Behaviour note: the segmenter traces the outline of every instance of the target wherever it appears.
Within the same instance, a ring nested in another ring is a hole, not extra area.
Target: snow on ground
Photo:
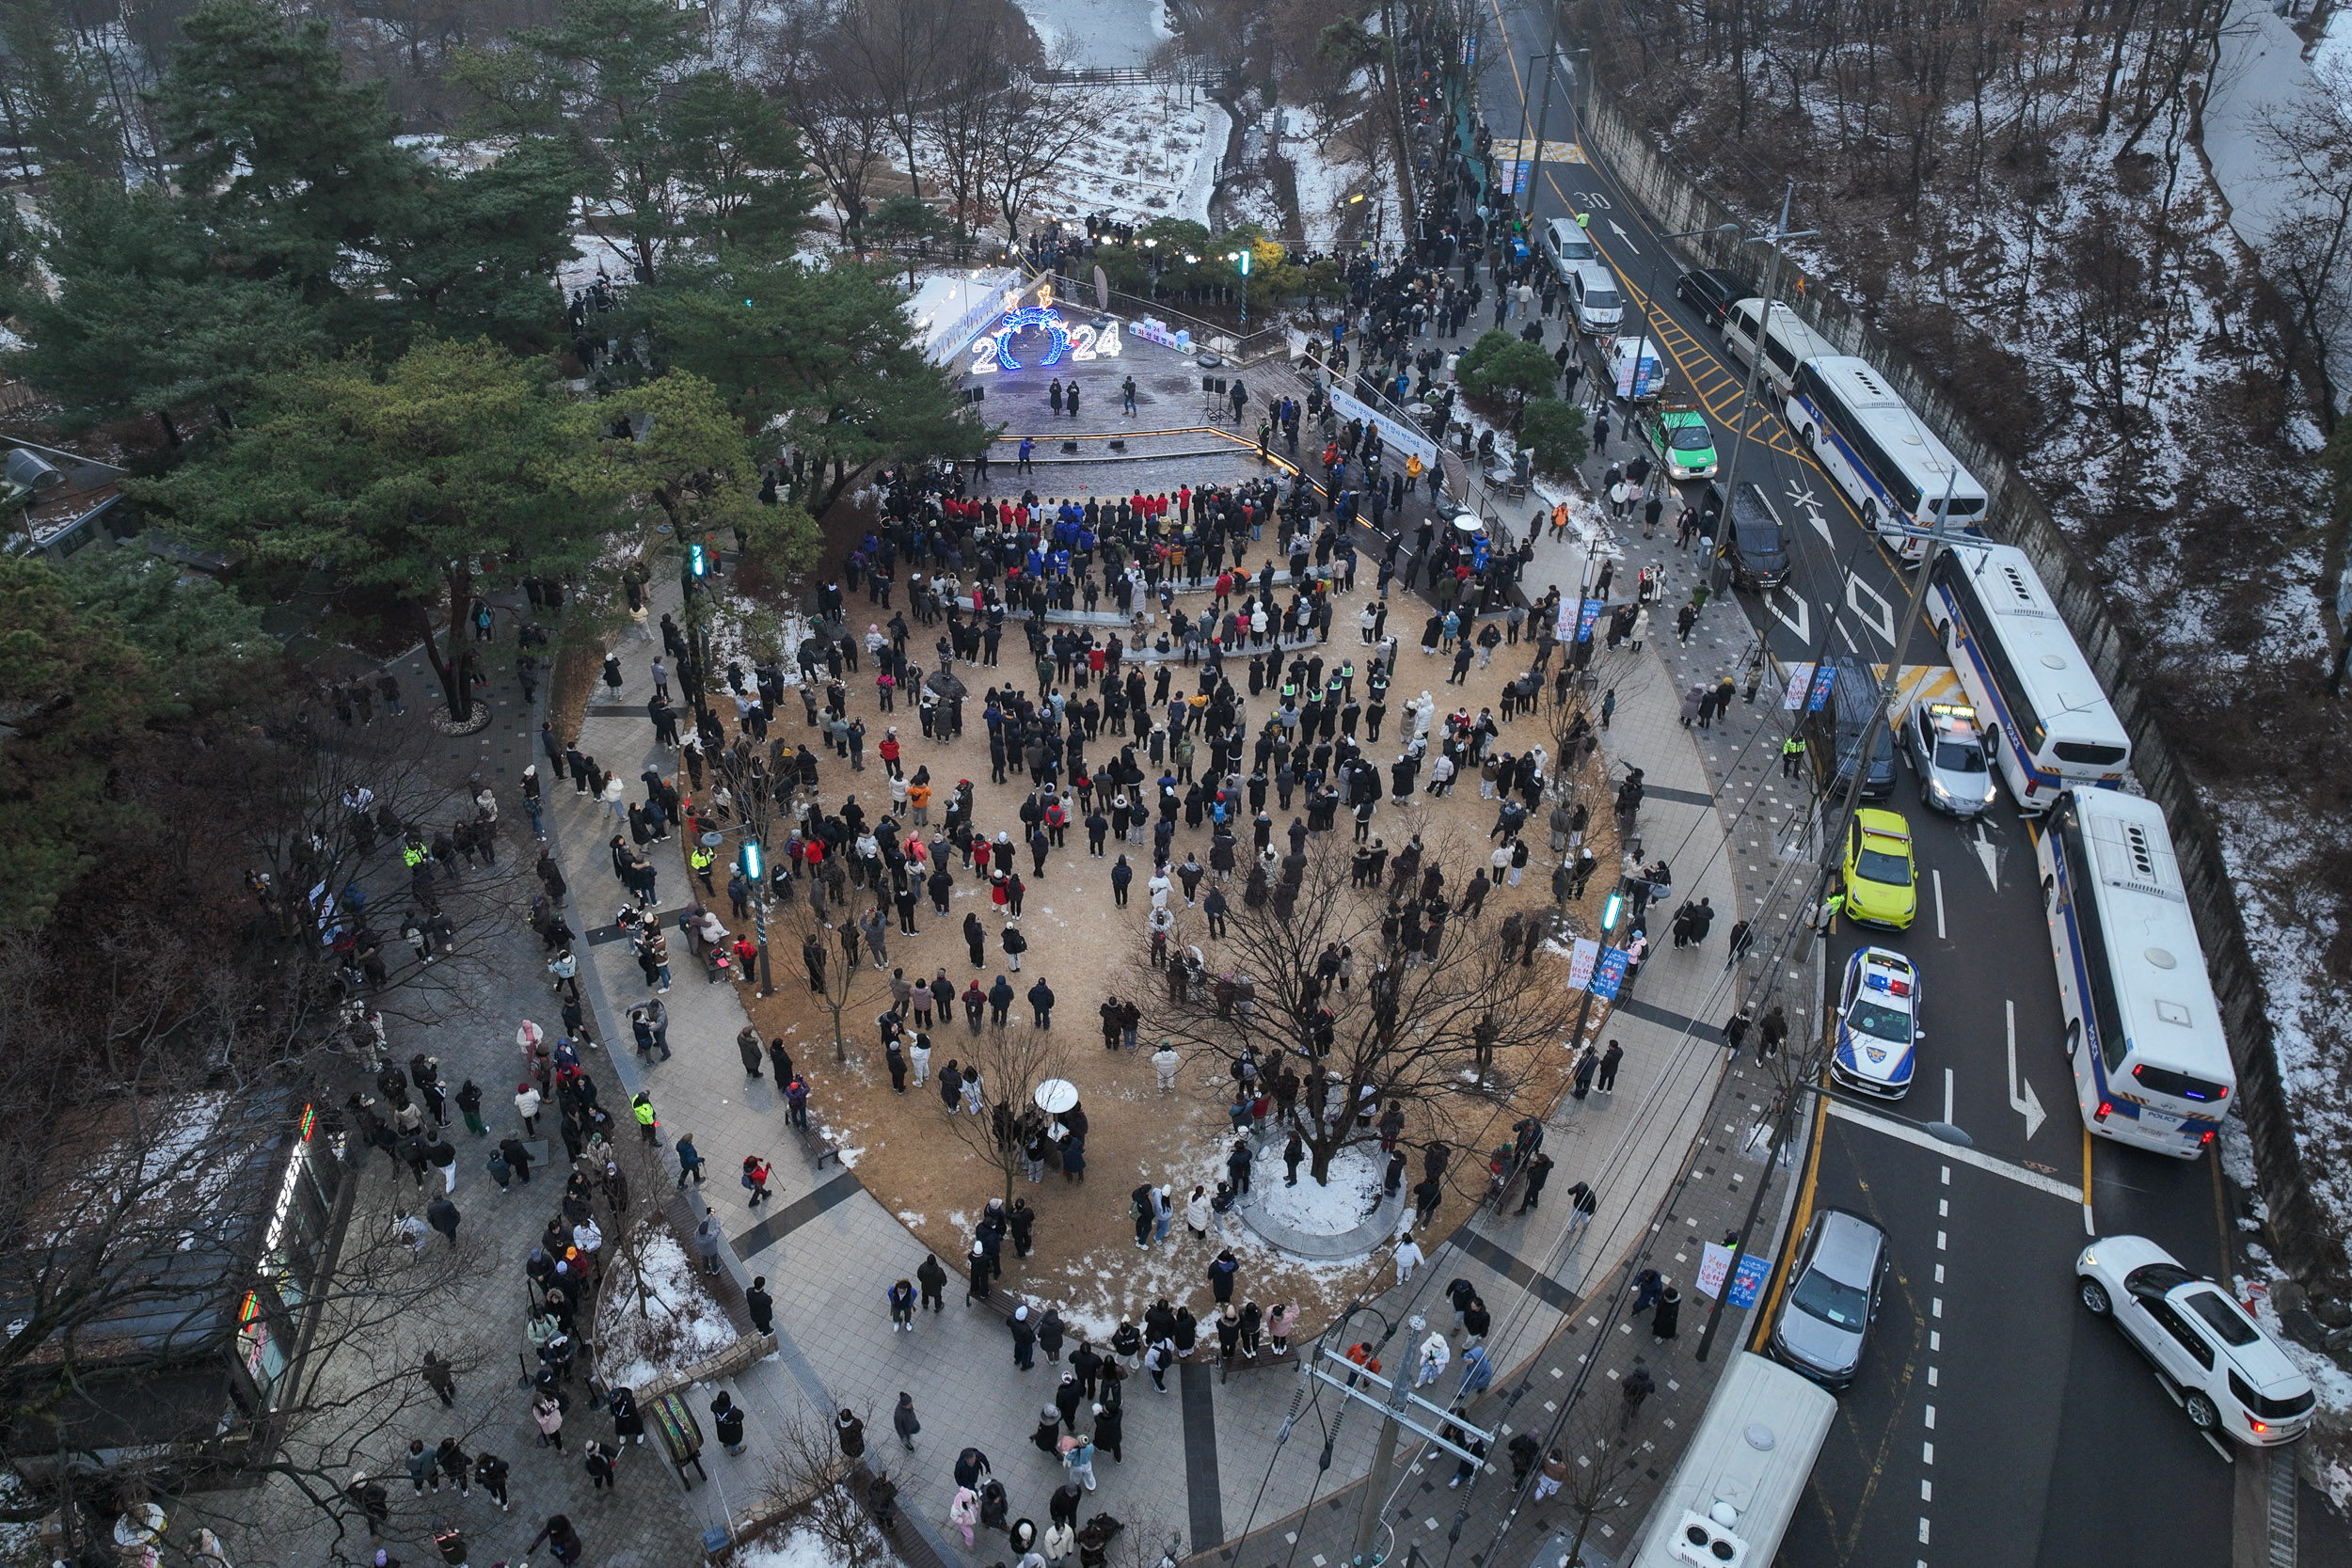
[[[642,1387],[660,1375],[708,1358],[739,1337],[714,1298],[710,1296],[676,1239],[660,1224],[648,1221],[640,1227],[636,1274],[619,1255],[615,1243],[607,1243],[608,1269],[599,1302],[596,1337],[599,1370],[608,1386]],[[644,1287],[641,1311],[639,1283]]]
[[[846,1568],[848,1560],[838,1547],[804,1525],[787,1520],[737,1548],[732,1559],[737,1568]],[[867,1537],[859,1554],[864,1568],[898,1568],[899,1560],[882,1537],[869,1524],[866,1528]]]
[[[1140,1322],[1148,1306],[1161,1297],[1179,1302],[1197,1290],[1216,1252],[1230,1247],[1241,1266],[1236,1299],[1253,1299],[1269,1308],[1278,1302],[1331,1295],[1347,1281],[1363,1277],[1366,1257],[1312,1261],[1279,1250],[1233,1216],[1213,1217],[1208,1241],[1195,1241],[1184,1221],[1185,1206],[1197,1182],[1211,1196],[1225,1176],[1224,1161],[1231,1148],[1232,1135],[1221,1131],[1201,1135],[1192,1157],[1171,1163],[1168,1191],[1176,1212],[1168,1241],[1137,1250],[1136,1258],[1075,1259],[1065,1264],[1059,1289],[1039,1285],[1020,1293],[1026,1300],[1057,1307],[1073,1336],[1106,1340],[1122,1320]],[[1258,1150],[1259,1165],[1272,1157],[1272,1187],[1280,1187],[1279,1139]],[[1253,1165],[1253,1201],[1265,1201],[1266,1185]],[[969,1232],[960,1216],[950,1216],[960,1231]]]
[[[1311,109],[1285,109],[1286,133],[1281,144],[1282,153],[1293,161],[1299,213],[1307,246],[1311,251],[1330,252],[1337,248],[1339,231],[1349,196],[1363,191],[1373,178],[1362,161],[1349,156]],[[1376,199],[1388,200],[1384,180],[1375,193]]]
[[[1175,36],[1167,24],[1162,0],[1022,0],[1022,9],[1049,51],[1067,48],[1072,65],[1083,68],[1115,68],[1139,66],[1155,45]]]
[[[1297,1232],[1315,1235],[1339,1235],[1358,1227],[1379,1204],[1385,1159],[1376,1142],[1352,1144],[1339,1150],[1331,1161],[1328,1184],[1318,1184],[1311,1177],[1310,1164],[1301,1164],[1296,1186],[1285,1185],[1284,1140],[1269,1138],[1259,1148],[1251,1175],[1253,1189],[1250,1201],[1257,1212]]]
[[[1207,200],[1216,161],[1224,150],[1227,118],[1223,110],[1193,87],[1170,84],[1124,84],[1085,87],[1086,111],[1094,128],[1039,186],[1041,197],[1031,204],[1038,211],[1072,221],[1107,212],[1115,221],[1144,225],[1158,217],[1174,216],[1207,223]]]

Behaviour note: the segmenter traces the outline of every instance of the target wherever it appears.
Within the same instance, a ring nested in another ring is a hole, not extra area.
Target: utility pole
[[[1824,832],[1817,890],[1829,886],[1851,822],[1857,810],[1878,736],[1888,721],[1888,709],[1900,678],[1914,628],[1919,619],[1931,570],[1946,539],[1949,505],[1958,471],[1955,464],[1931,529],[1905,529],[1907,535],[1925,539],[1926,545],[1899,629],[1885,677],[1882,680],[1855,755],[1854,770],[1839,807],[1836,832]],[[1743,1225],[1734,1243],[1722,1288],[1712,1303],[1695,1354],[1699,1361],[1706,1361],[1761,1208],[1763,1197],[1800,1100],[1800,1085],[1788,1087],[1767,1146],[1764,1167]]]
[[[1793,180],[1786,188],[1781,214],[1773,229],[1743,243],[1764,242],[1769,247],[1767,271],[1763,284],[1756,341],[1742,388],[1742,396],[1737,410],[1743,414],[1756,406],[1757,382],[1765,355],[1783,246],[1788,239],[1815,236],[1818,230],[1790,231],[1787,229],[1793,194]],[[1733,505],[1741,457],[1749,438],[1744,431],[1733,432],[1730,453],[1724,471],[1723,490],[1725,521],[1718,523],[1717,550],[1709,564],[1709,581],[1711,586],[1727,535],[1727,520]]]
[[[1375,1549],[1394,1461],[1398,1429],[1409,1430],[1457,1460],[1475,1465],[1483,1462],[1476,1453],[1415,1418],[1422,1411],[1462,1431],[1467,1441],[1484,1443],[1491,1453],[1496,1433],[1457,1418],[1447,1407],[1413,1393],[1410,1366],[1398,1366],[1391,1377],[1371,1369],[1402,1326],[1417,1332],[1424,1325],[1418,1316],[1393,1323],[1379,1309],[1360,1303],[1351,1305],[1318,1338],[1312,1352],[1301,1358],[1301,1373],[1337,1390],[1343,1397],[1375,1411],[1381,1424],[1359,1513],[1350,1568],[1375,1568],[1383,1559]],[[1335,1337],[1343,1338],[1345,1325],[1360,1311],[1379,1317],[1385,1332],[1362,1363],[1354,1360],[1331,1344]],[[1330,1440],[1327,1438],[1324,1465],[1329,1464]],[[1325,1370],[1325,1362],[1336,1364],[1337,1371]],[[1406,1345],[1407,1355],[1418,1354],[1414,1347]]]
[[[1557,73],[1557,7],[1554,7],[1554,40],[1545,58],[1546,75],[1543,98],[1536,123],[1535,140],[1529,152],[1525,211],[1528,221],[1533,222],[1536,182],[1549,119],[1553,83]]]

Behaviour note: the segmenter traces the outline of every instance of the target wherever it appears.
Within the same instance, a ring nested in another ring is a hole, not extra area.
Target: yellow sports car
[[[1899,930],[1907,929],[1915,919],[1916,907],[1915,872],[1907,820],[1898,813],[1867,807],[1857,812],[1851,829],[1843,863],[1843,884],[1846,913],[1858,922]]]

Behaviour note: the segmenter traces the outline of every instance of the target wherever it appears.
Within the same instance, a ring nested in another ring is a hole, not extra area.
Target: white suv
[[[1616,279],[1605,264],[1597,261],[1581,261],[1571,265],[1565,280],[1576,327],[1589,334],[1605,335],[1614,333],[1623,319],[1624,297]]]
[[[2121,1235],[2099,1240],[2077,1258],[2078,1297],[2093,1315],[2111,1318],[2157,1368],[2161,1380],[2201,1431],[2253,1446],[2284,1445],[2302,1436],[2316,1401],[2312,1385],[2219,1285],[2190,1273],[2152,1240]]]

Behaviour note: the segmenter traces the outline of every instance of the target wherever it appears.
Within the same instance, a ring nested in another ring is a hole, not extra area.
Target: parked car
[[[1639,430],[1673,483],[1714,477],[1719,465],[1716,442],[1704,412],[1689,404],[1661,404],[1640,415]]]
[[[1877,1226],[1847,1210],[1826,1207],[1817,1210],[1799,1248],[1767,1346],[1772,1357],[1830,1388],[1851,1385],[1857,1373],[1881,1299],[1883,1280],[1888,1267],[1886,1238]]]
[[[1558,277],[1565,283],[1578,263],[1600,261],[1600,255],[1582,224],[1574,218],[1561,217],[1548,221],[1542,235],[1543,247]]]
[[[2217,1283],[2192,1274],[2155,1243],[2140,1236],[2102,1237],[2079,1253],[2076,1268],[2078,1299],[2093,1315],[2109,1318],[2156,1367],[2161,1378],[2197,1429],[2251,1446],[2275,1446],[2293,1442],[2304,1433],[2316,1401],[2313,1386],[2287,1355]]]
[[[1788,534],[1767,495],[1754,483],[1743,483],[1733,499],[1727,526],[1721,521],[1723,501],[1721,489],[1710,484],[1702,504],[1702,512],[1716,515],[1717,553],[1729,566],[1735,586],[1758,592],[1777,587],[1789,579],[1791,563]]]
[[[1919,990],[1916,974],[1908,958],[1897,951],[1873,945],[1859,948],[1847,959],[1835,1026],[1835,1044],[1828,1067],[1835,1084],[1879,1099],[1897,1100],[1906,1095],[1915,1076],[1916,1042],[1924,1036],[1918,1025]]]
[[[1615,277],[1605,264],[1597,261],[1573,263],[1565,279],[1571,317],[1578,329],[1588,334],[1606,335],[1616,331],[1624,316],[1624,296]]]
[[[1677,298],[1695,307],[1708,325],[1720,329],[1733,302],[1756,295],[1757,290],[1751,281],[1736,273],[1721,269],[1698,269],[1682,274],[1676,285]]]

